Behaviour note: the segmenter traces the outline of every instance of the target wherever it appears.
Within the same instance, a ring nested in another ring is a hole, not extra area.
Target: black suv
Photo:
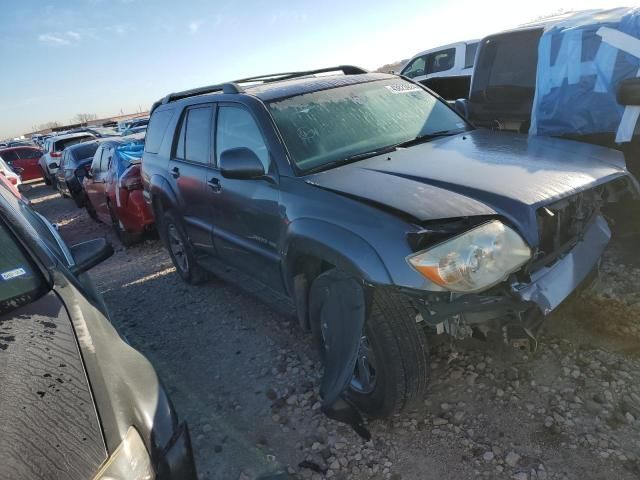
[[[292,300],[302,326],[312,332],[323,353],[325,372],[321,387],[326,412],[347,404],[373,416],[387,416],[424,397],[429,365],[426,330],[462,337],[496,334],[518,347],[533,346],[540,321],[578,287],[596,267],[611,234],[600,208],[636,196],[639,188],[626,170],[618,152],[577,142],[474,129],[429,89],[395,75],[370,73],[353,66],[257,77],[168,95],[153,106],[142,164],[145,198],[151,203],[162,236],[180,276],[189,283],[200,283],[219,260],[248,274]]]

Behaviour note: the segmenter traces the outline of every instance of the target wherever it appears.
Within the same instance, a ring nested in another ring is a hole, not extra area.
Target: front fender
[[[322,220],[307,218],[295,220],[289,225],[286,237],[286,244],[283,250],[283,259],[284,277],[290,292],[292,292],[292,282],[296,259],[301,255],[310,255],[327,262],[372,284],[388,284],[392,282],[389,272],[375,249],[363,238],[353,232],[341,227]]]

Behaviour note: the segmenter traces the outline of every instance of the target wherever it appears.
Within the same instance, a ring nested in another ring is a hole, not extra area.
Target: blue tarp
[[[619,8],[613,10],[580,12],[546,26],[539,43],[536,88],[530,131],[532,135],[584,135],[602,133],[616,133],[616,141],[620,143],[629,142],[634,132],[640,133],[639,123],[640,107],[626,107],[617,103],[616,96],[617,86],[621,80],[639,76],[640,72],[640,8]]]

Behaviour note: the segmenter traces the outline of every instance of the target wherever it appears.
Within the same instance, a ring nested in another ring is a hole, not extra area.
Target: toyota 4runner
[[[393,414],[425,396],[429,367],[426,330],[458,337],[497,335],[519,348],[534,348],[540,322],[594,272],[612,233],[602,211],[638,196],[638,185],[627,171],[620,153],[606,148],[564,140],[476,129],[422,85],[394,75],[370,73],[355,67],[344,67],[255,77],[168,95],[153,106],[142,165],[145,198],[151,204],[163,239],[179,274],[187,283],[201,283],[216,261],[252,276],[293,303],[301,326],[310,331],[321,349],[325,371],[321,387],[325,411],[359,411],[376,418]]]

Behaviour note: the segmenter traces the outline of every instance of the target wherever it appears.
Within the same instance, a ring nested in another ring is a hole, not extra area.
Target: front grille
[[[532,266],[537,268],[552,264],[579,242],[595,217],[600,213],[600,208],[603,202],[605,193],[605,187],[598,187],[563,199],[537,209],[537,220],[539,236],[539,246]]]

